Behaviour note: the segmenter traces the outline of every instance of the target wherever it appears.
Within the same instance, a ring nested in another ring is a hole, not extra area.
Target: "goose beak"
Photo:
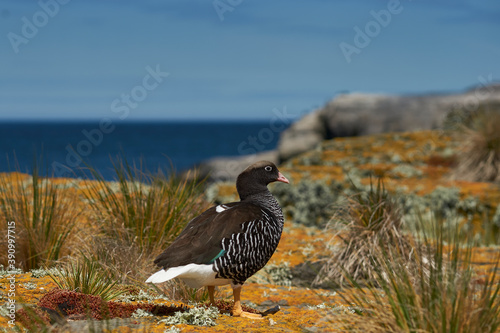
[[[286,183],[289,183],[289,180],[279,172],[277,180],[278,181]]]

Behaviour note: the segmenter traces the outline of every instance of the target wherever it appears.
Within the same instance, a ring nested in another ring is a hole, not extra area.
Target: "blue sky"
[[[288,113],[298,116],[321,106],[338,93],[348,91],[400,94],[440,91],[459,91],[480,83],[478,77],[490,77],[496,81],[500,76],[500,2],[496,0],[429,0],[349,1],[315,0],[304,1],[290,0],[217,0],[213,1],[107,0],[3,0],[0,4],[0,120],[19,119],[101,119],[106,117],[130,120],[145,119],[265,119],[273,116],[273,109],[286,109]],[[346,57],[340,45],[349,45],[357,49]],[[156,79],[150,74],[156,70],[162,73]],[[366,36],[356,36],[359,30]]]

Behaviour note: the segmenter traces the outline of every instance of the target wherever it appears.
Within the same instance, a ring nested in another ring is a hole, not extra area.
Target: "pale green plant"
[[[74,262],[70,262],[60,268],[57,275],[49,271],[47,273],[60,289],[74,291],[86,294],[98,296],[107,301],[115,298],[124,293],[123,289],[119,288],[118,282],[111,271],[105,268],[98,262],[96,258],[81,253],[79,258]]]

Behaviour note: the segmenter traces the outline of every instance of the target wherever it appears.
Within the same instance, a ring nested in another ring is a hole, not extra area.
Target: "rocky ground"
[[[265,332],[269,331],[302,332],[319,332],[342,331],[340,320],[356,315],[341,295],[350,292],[349,288],[335,289],[327,284],[321,285],[322,289],[310,287],[322,260],[336,241],[331,230],[335,223],[335,212],[342,207],[344,198],[369,185],[375,176],[383,177],[386,188],[400,200],[410,219],[413,209],[440,209],[447,214],[452,211],[463,217],[460,221],[462,227],[474,230],[480,246],[474,248],[473,261],[478,282],[484,279],[496,269],[493,263],[500,250],[497,245],[483,246],[487,243],[484,228],[484,216],[489,215],[490,219],[500,218],[500,189],[498,184],[469,182],[454,180],[450,173],[460,152],[460,143],[446,132],[430,131],[394,133],[328,140],[315,148],[292,159],[280,166],[280,171],[292,181],[290,185],[280,184],[272,185],[271,190],[277,195],[287,216],[285,229],[278,249],[268,265],[243,287],[242,298],[246,305],[260,311],[279,305],[282,310],[259,321],[233,317],[223,314],[213,316],[214,326],[201,326],[184,324],[160,323],[165,317],[136,314],[134,318],[103,321],[69,320],[59,329],[77,332],[107,330],[117,332],[227,332],[240,331]],[[43,296],[56,287],[50,277],[29,273],[15,274],[15,299],[17,307],[37,304]],[[207,198],[216,202],[236,200],[234,185],[230,183],[217,183],[207,189]],[[10,282],[8,273],[0,277],[0,295],[2,303],[7,302]],[[9,332],[7,311],[2,307],[0,327]],[[162,299],[147,301],[154,303],[182,307],[180,303]],[[231,288],[222,288],[219,292],[220,298],[231,300]]]

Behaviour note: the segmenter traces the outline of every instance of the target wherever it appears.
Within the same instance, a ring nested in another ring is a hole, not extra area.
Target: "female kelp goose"
[[[280,239],[284,222],[282,211],[278,203],[267,188],[268,184],[275,181],[289,183],[272,162],[260,161],[248,167],[237,177],[236,186],[241,201],[212,207],[189,222],[187,226],[167,249],[157,257],[154,263],[163,268],[147,279],[146,283],[160,283],[175,278],[181,278],[189,286],[195,288],[207,286],[211,302],[214,306],[214,287],[229,284],[233,287],[234,305],[231,315],[259,319],[263,317],[259,314],[248,313],[242,310],[240,302],[240,294],[243,283],[266,264],[275,251]]]

